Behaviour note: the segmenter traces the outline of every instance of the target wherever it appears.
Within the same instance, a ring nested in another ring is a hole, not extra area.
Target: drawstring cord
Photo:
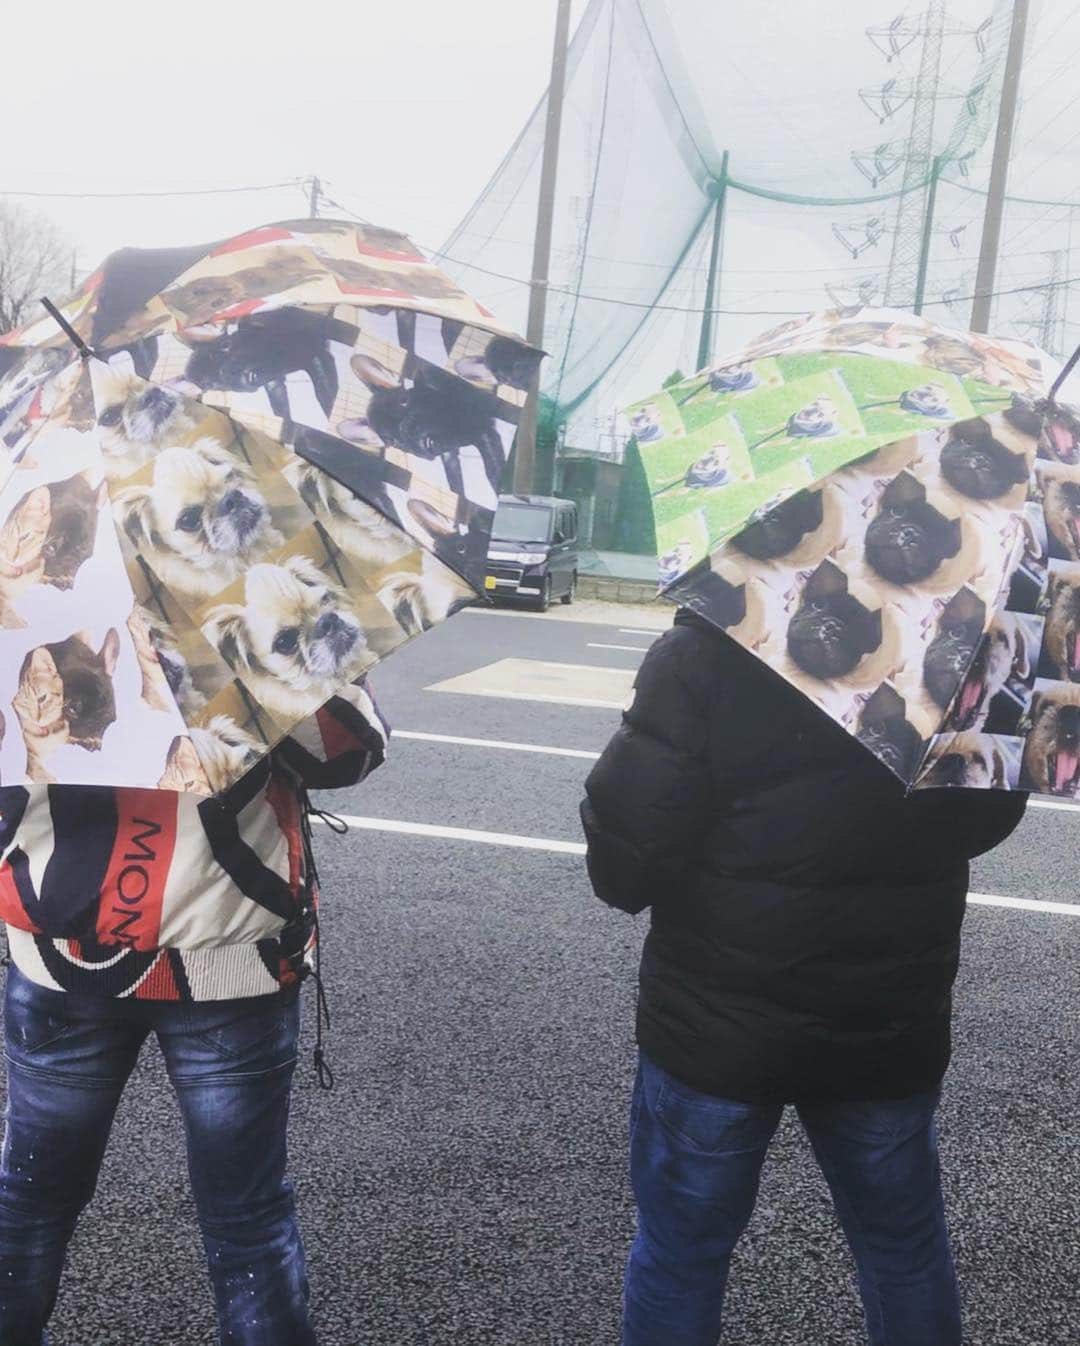
[[[329,1034],[331,1019],[321,964],[322,944],[318,906],[320,883],[315,859],[311,819],[318,818],[339,836],[348,832],[348,826],[340,817],[315,807],[306,791],[302,791],[300,799],[301,811],[301,828],[304,852],[307,900],[312,918],[315,943],[314,967],[309,973],[316,986],[316,1041],[313,1056],[314,1068],[320,1087],[328,1092],[334,1088],[334,1074],[326,1058],[323,1036]]]
[[[317,911],[314,922],[314,930],[316,942],[315,953],[315,967],[312,975],[316,988],[316,1043],[313,1055],[314,1068],[320,1088],[328,1092],[334,1088],[334,1074],[326,1058],[323,1044],[324,1040],[324,1030],[329,1033],[331,1022],[329,1006],[321,971],[321,938]]]

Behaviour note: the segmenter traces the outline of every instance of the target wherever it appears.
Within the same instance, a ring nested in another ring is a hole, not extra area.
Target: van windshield
[[[493,538],[504,541],[525,542],[550,542],[552,533],[553,511],[549,506],[535,506],[513,503],[500,503],[497,508],[492,531]]]

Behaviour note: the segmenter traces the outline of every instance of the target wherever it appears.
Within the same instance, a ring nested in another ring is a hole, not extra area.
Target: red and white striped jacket
[[[0,788],[0,919],[5,922],[12,961],[25,976],[48,988],[145,999],[212,1000],[272,993],[300,979],[315,938],[315,901],[304,840],[304,791],[354,785],[383,761],[389,731],[363,681],[347,689],[301,725],[220,801],[154,790],[62,785]]]

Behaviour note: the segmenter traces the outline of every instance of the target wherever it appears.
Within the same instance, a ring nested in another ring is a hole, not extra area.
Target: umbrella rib
[[[348,587],[338,561],[340,550],[332,540],[321,520],[315,519],[314,527],[323,545],[328,561],[333,568],[340,584],[344,587]]]

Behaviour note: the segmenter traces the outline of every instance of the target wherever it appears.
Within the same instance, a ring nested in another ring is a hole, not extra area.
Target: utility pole
[[[716,202],[714,215],[712,245],[707,280],[703,316],[698,352],[697,369],[704,369],[712,360],[715,308],[717,297],[722,238],[728,177],[729,151],[724,150],[720,178],[709,185],[715,194]]]
[[[973,332],[988,333],[1004,212],[1005,198],[1029,9],[1029,0],[1014,0],[1012,23],[1002,90],[989,189],[986,204],[980,253],[970,325]]]
[[[547,114],[531,278],[531,290],[526,335],[528,342],[538,348],[542,347],[552,238],[555,194],[568,48],[571,0],[559,0],[547,108]],[[513,482],[515,494],[529,494],[534,486],[539,399],[539,367],[534,374],[527,395],[516,437]]]
[[[310,219],[318,218],[319,214],[319,203],[321,195],[321,184],[318,176],[313,176],[310,184],[309,213]]]

